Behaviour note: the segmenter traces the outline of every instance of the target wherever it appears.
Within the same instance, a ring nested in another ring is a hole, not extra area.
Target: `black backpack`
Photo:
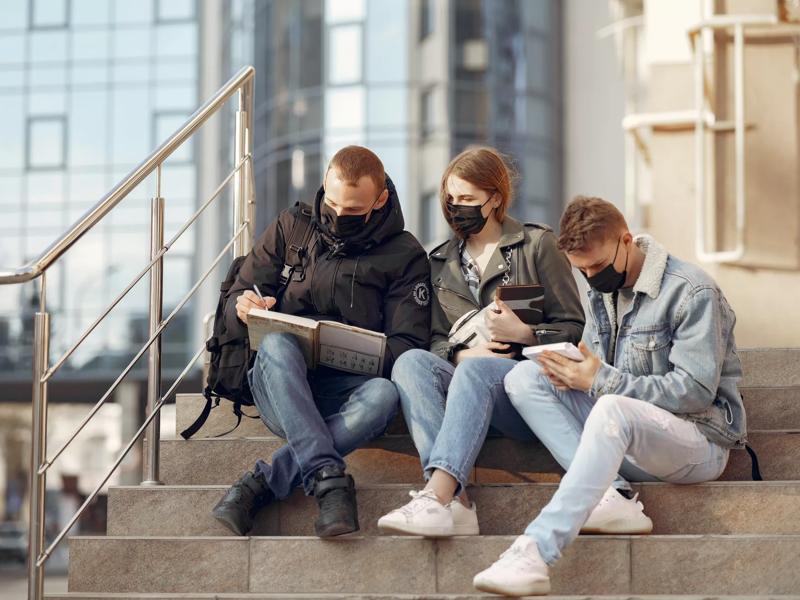
[[[194,422],[179,434],[187,441],[204,425],[212,409],[220,405],[220,400],[225,399],[233,402],[233,411],[237,418],[236,425],[230,430],[214,437],[219,437],[233,431],[240,425],[242,417],[259,418],[242,412],[241,406],[253,406],[254,402],[246,375],[253,365],[256,352],[251,350],[247,328],[243,323],[233,331],[228,331],[224,317],[224,312],[227,293],[235,282],[246,256],[241,256],[234,259],[220,288],[220,294],[214,320],[212,336],[206,341],[206,348],[210,355],[210,363],[206,385],[203,391],[206,403],[201,413]],[[310,207],[297,203],[298,209],[285,251],[285,264],[280,277],[277,295],[278,301],[291,280],[303,280],[304,260],[313,229]]]

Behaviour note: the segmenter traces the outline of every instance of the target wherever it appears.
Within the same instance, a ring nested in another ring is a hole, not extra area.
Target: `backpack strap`
[[[760,471],[759,462],[756,454],[750,445],[745,445],[745,448],[751,460],[751,476],[753,481],[762,481],[763,479],[762,475]]]
[[[216,395],[216,401],[212,407],[212,402],[214,402],[214,397],[212,397],[211,388],[207,385],[203,392],[206,399],[206,404],[198,417],[190,426],[180,433],[181,437],[185,440],[189,439],[204,425],[210,414],[212,408],[218,406],[220,401],[220,397]]]
[[[313,229],[311,207],[298,203],[298,209],[289,239],[285,249],[284,258],[285,262],[279,280],[279,293],[283,291],[290,281],[303,281],[305,276],[304,269],[304,262]]]

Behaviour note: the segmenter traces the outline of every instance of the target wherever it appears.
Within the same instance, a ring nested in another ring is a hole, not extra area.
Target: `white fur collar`
[[[641,272],[633,288],[634,292],[641,292],[655,299],[659,294],[668,258],[668,254],[667,249],[649,235],[643,234],[635,237],[634,242],[645,255],[645,259],[642,268]]]

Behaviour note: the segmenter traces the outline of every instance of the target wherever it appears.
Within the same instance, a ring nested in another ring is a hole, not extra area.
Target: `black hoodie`
[[[394,362],[402,352],[414,348],[428,348],[430,335],[430,271],[426,253],[414,236],[404,230],[404,220],[394,185],[387,175],[386,182],[390,197],[381,209],[373,211],[362,232],[350,238],[342,239],[332,235],[319,216],[324,190],[320,187],[312,209],[314,230],[309,243],[303,281],[291,281],[274,309],[280,312],[313,318],[333,320],[384,333],[387,337],[387,348],[383,376],[389,377]],[[236,314],[236,298],[246,290],[252,290],[255,282],[264,296],[275,296],[279,287],[279,277],[284,266],[285,247],[300,206],[282,211],[278,217],[261,235],[242,265],[236,281],[227,294],[225,311],[228,330],[233,331],[243,327]]]

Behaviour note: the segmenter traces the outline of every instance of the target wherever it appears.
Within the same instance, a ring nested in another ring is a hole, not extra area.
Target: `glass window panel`
[[[28,25],[28,6],[29,0],[4,0],[2,6],[3,22],[2,29],[27,29]]]
[[[551,0],[539,0],[534,2],[524,1],[518,2],[518,6],[521,13],[521,19],[525,27],[536,30],[550,33],[551,29],[551,13],[552,9]]]
[[[155,103],[154,108],[160,111],[178,110],[190,113],[196,109],[198,104],[197,97],[197,91],[195,85],[169,86],[163,85],[156,88]]]
[[[167,255],[164,262],[164,307],[175,307],[191,287],[191,259],[175,256],[170,256],[171,251]]]
[[[155,65],[155,79],[159,82],[173,83],[185,81],[194,82],[197,77],[197,62],[193,60],[171,59],[173,60],[159,60]]]
[[[109,70],[107,66],[82,66],[74,65],[72,71],[72,82],[73,86],[82,86],[103,85],[107,83],[109,78]]]
[[[20,92],[24,85],[24,78],[26,71],[25,69],[17,68],[3,68],[0,72],[0,90],[11,90],[15,91],[20,90]]]
[[[359,20],[363,20],[365,16],[365,0],[326,0],[325,7],[325,21],[331,24]]]
[[[105,91],[85,91],[77,90],[72,93],[71,99],[69,153],[71,167],[81,166],[104,165],[108,160],[107,133],[108,97]]]
[[[132,24],[151,23],[153,20],[153,1],[145,1],[137,2],[129,0],[113,0],[113,17],[115,22],[119,24]]]
[[[96,173],[78,174],[74,173],[69,175],[69,201],[70,207],[76,210],[81,214],[100,200],[103,195],[110,188],[106,184],[106,176],[102,173]]]
[[[111,3],[107,0],[71,0],[71,8],[72,12],[71,23],[73,26],[80,25],[103,25],[108,24],[109,20]]]
[[[65,27],[68,23],[68,4],[67,0],[32,0],[31,22],[33,27]]]
[[[153,148],[157,147],[162,143],[173,133],[180,127],[189,115],[185,113],[156,113],[154,116],[154,138],[151,144]],[[188,162],[192,160],[193,152],[193,138],[186,141],[172,153],[167,162],[173,163]]]
[[[364,33],[366,37],[366,48],[364,52],[367,80],[372,83],[401,82],[408,79],[408,51],[408,3],[403,0],[372,0],[371,8]]]
[[[64,151],[65,135],[65,120],[61,118],[31,118],[28,123],[28,136],[27,153],[28,165],[33,168],[46,168],[61,167],[65,161]]]
[[[30,59],[32,63],[45,62],[64,62],[67,58],[67,33],[64,31],[35,31],[30,34]]]
[[[546,198],[551,198],[551,190],[550,181],[552,168],[549,160],[543,156],[538,156],[530,152],[527,152],[522,162],[524,171],[521,174],[524,181],[524,187],[526,194]]]
[[[72,36],[72,52],[73,60],[77,61],[90,60],[105,60],[109,55],[110,33],[107,31],[96,31],[92,30],[84,31],[78,30],[73,32]]]
[[[158,25],[156,35],[156,49],[158,56],[162,57],[167,56],[193,56],[197,54],[198,39],[197,34],[197,27],[195,23],[188,23],[184,24]]]
[[[0,237],[0,264],[10,267],[17,266],[23,263],[20,248],[21,239],[12,232]],[[15,286],[4,286],[2,291],[9,292]]]
[[[352,88],[332,89],[326,92],[325,121],[327,130],[354,130],[363,128],[365,120],[364,107],[364,90],[361,86]]]
[[[35,229],[38,230],[58,231],[59,234],[63,232],[67,225],[66,214],[66,208],[59,205],[45,204],[37,206],[35,210],[28,209],[27,221],[29,230]]]
[[[10,232],[19,232],[23,224],[23,210],[18,206],[4,207],[2,209],[2,219],[0,219],[0,231],[5,231],[0,236],[0,244],[2,243],[2,239]],[[0,265],[7,267],[18,266],[11,262],[0,260]],[[0,258],[2,258],[2,246],[0,246]]]
[[[168,212],[173,200],[183,200],[187,199],[194,200],[196,196],[196,169],[194,165],[174,165],[166,164],[162,171],[162,196],[166,198]]]
[[[138,62],[135,64],[117,64],[113,70],[113,77],[114,83],[124,84],[131,83],[148,83],[150,80],[150,66],[149,62]]]
[[[395,127],[402,127],[407,121],[407,88],[396,87],[398,88],[370,88],[368,92],[368,124],[370,128]]]
[[[151,53],[151,37],[152,33],[150,27],[133,27],[129,28],[121,29],[116,30],[113,36],[114,50],[114,58],[136,58],[145,59],[150,57]],[[139,5],[139,3],[132,3],[132,5]]]
[[[145,88],[135,88],[114,91],[112,113],[113,113],[112,150],[113,161],[115,165],[135,165],[145,157],[151,149],[150,144],[150,123],[149,90]]]
[[[4,211],[7,206],[18,205],[21,203],[22,193],[22,181],[21,176],[14,175],[12,176],[0,176],[0,206],[2,206]]]
[[[47,173],[42,173],[32,172],[27,175],[27,202],[33,205],[58,206],[64,202],[65,180],[65,176],[63,172]],[[37,216],[44,211],[37,210]],[[38,222],[35,218],[32,223]]]
[[[161,21],[180,20],[184,20],[193,19],[195,15],[195,0],[157,0],[157,19]]]
[[[552,84],[549,71],[550,65],[549,58],[550,54],[547,41],[539,38],[528,36],[526,40],[527,49],[524,55],[526,79],[526,88],[548,93]]]
[[[57,67],[34,67],[30,72],[30,85],[33,87],[51,87],[62,88],[66,86],[66,65]]]
[[[25,59],[25,36],[13,34],[3,33],[0,37],[0,65],[19,64],[23,63]]]
[[[419,9],[420,13],[419,38],[423,40],[434,31],[436,19],[436,0],[421,0]]]
[[[360,25],[349,25],[330,28],[328,38],[329,42],[328,61],[328,79],[331,84],[347,84],[360,82],[362,75],[362,29]]]
[[[65,112],[66,106],[66,94],[61,90],[54,90],[46,92],[33,92],[28,95],[28,104],[27,106],[29,115],[46,115],[61,114]]]
[[[24,106],[25,97],[21,94],[0,94],[0,141],[0,168],[23,168],[24,159],[25,129]]]
[[[521,124],[521,131],[525,131],[528,135],[536,135],[549,137],[551,133],[551,111],[548,103],[544,100],[532,97],[529,97],[524,100],[526,105],[526,109],[523,114],[525,115],[525,122]]]

